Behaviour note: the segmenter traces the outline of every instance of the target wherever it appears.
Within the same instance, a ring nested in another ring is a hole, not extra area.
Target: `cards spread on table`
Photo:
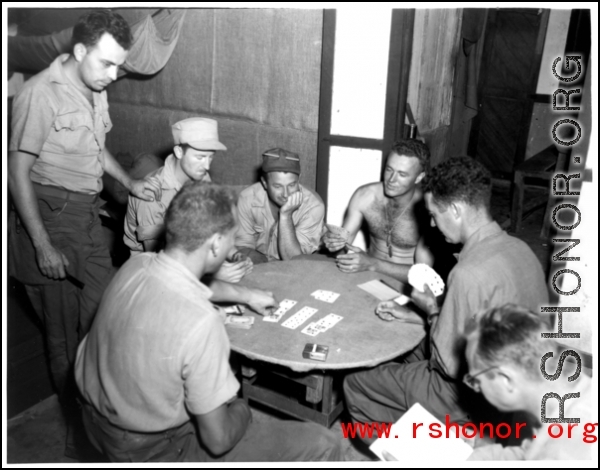
[[[331,313],[319,321],[310,323],[307,327],[304,328],[301,332],[310,336],[315,336],[320,333],[325,331],[334,326],[343,319],[343,317],[333,313]]]
[[[317,290],[310,295],[316,298],[315,299],[331,303],[335,302],[340,295],[341,294],[337,293],[331,291],[321,290]]]
[[[382,301],[392,300],[399,296],[399,292],[386,285],[382,281],[378,280],[373,280],[356,286],[362,289],[369,293],[378,299]]]
[[[245,316],[231,315],[227,315],[225,322],[225,324],[235,328],[250,329],[254,322],[255,316]]]
[[[412,287],[422,292],[424,291],[424,286],[426,283],[436,297],[443,294],[444,290],[444,283],[440,276],[429,266],[419,262],[411,267],[408,273],[408,281]]]
[[[282,326],[291,329],[295,329],[303,323],[309,318],[319,310],[314,308],[305,306],[293,315],[282,324]]]
[[[279,322],[279,321],[283,315],[297,304],[295,300],[285,299],[280,302],[278,309],[269,315],[263,316],[263,321],[274,322]]]
[[[347,229],[331,224],[326,224],[328,231],[333,234],[337,235],[343,238],[344,240],[345,241],[349,241],[348,240],[350,233]]]
[[[316,327],[316,322],[312,322],[302,330],[301,331],[301,332],[310,336],[315,336],[322,331],[321,330],[321,329]]]

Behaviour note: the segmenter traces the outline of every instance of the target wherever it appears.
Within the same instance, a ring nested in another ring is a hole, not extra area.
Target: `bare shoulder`
[[[380,198],[383,193],[383,185],[379,181],[374,183],[370,183],[359,187],[355,192],[351,199],[350,204],[351,207],[362,212],[371,206],[373,202]]]

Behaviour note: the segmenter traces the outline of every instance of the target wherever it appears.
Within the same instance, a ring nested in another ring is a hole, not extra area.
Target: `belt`
[[[182,428],[191,422],[187,421],[180,425],[167,429],[159,431],[143,432],[145,431],[135,431],[124,428],[116,425],[109,421],[106,417],[96,410],[94,406],[90,404],[86,401],[83,401],[82,406],[87,409],[89,413],[102,422],[103,424],[118,430],[132,434],[142,436],[158,436],[167,433],[172,433]]]
[[[47,185],[43,185],[36,183],[32,183],[35,191],[38,195],[54,197],[63,199],[67,201],[87,203],[95,203],[99,198],[99,193],[92,194],[88,194],[71,191],[55,186]]]

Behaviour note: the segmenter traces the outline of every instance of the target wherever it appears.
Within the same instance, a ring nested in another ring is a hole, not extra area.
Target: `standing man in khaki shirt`
[[[68,406],[74,404],[72,371],[78,342],[88,332],[102,294],[113,273],[112,262],[102,232],[99,216],[99,194],[102,189],[102,175],[105,171],[127,187],[132,194],[143,199],[161,198],[159,188],[150,180],[132,180],[105,147],[105,135],[112,128],[105,87],[117,78],[118,68],[124,63],[132,42],[132,35],[127,23],[120,15],[107,11],[96,11],[81,17],[73,30],[72,53],[59,56],[48,68],[29,80],[14,98],[11,142],[9,146],[8,181],[16,210],[11,215],[9,230],[9,273],[25,284],[28,295],[37,313],[44,323],[53,381],[62,403]]]

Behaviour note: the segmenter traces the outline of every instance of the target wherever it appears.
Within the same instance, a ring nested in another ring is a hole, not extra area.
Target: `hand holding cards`
[[[350,233],[347,229],[331,224],[326,224],[328,230],[323,239],[328,250],[334,252],[342,249],[346,244],[349,241]]]
[[[411,286],[421,292],[424,292],[424,285],[427,284],[435,296],[437,297],[443,294],[444,290],[444,283],[440,276],[429,266],[419,262],[411,267],[408,273],[408,281]]]

